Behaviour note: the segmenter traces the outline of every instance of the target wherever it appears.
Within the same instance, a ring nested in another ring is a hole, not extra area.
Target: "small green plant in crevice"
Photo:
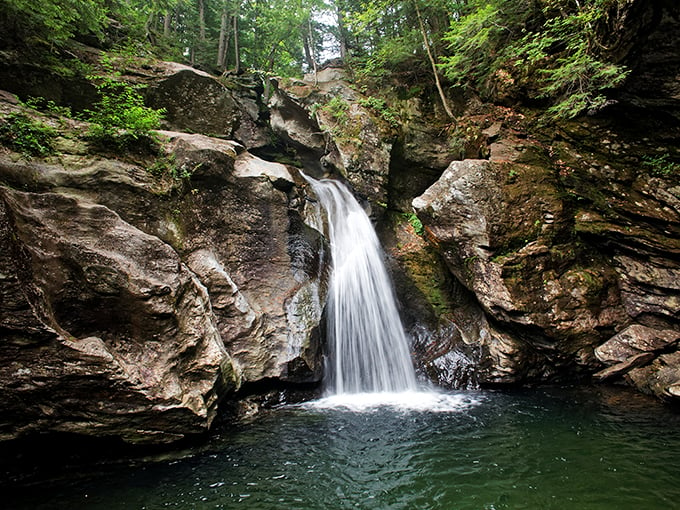
[[[193,172],[197,170],[201,165],[200,163],[192,168],[183,165],[178,167],[175,154],[168,154],[157,158],[146,170],[160,181],[170,185],[171,189],[185,189],[185,184],[188,184],[191,179]],[[195,194],[199,191],[192,188],[191,193]]]
[[[44,157],[54,153],[53,141],[58,134],[53,128],[40,122],[21,112],[13,112],[0,121],[0,143],[27,156],[37,156]]]
[[[339,97],[335,96],[328,103],[322,107],[323,110],[330,114],[337,123],[346,123],[349,119],[348,113],[349,109],[349,103],[345,100]]]
[[[92,123],[88,136],[93,140],[101,145],[119,149],[130,148],[136,143],[153,141],[152,130],[159,128],[164,113],[163,109],[158,110],[145,106],[143,98],[137,89],[129,84],[107,77],[102,80],[96,87],[100,95],[100,99],[95,105],[95,110],[85,110],[86,119]]]
[[[370,109],[374,111],[387,123],[394,128],[396,128],[400,126],[397,112],[388,106],[385,100],[372,96],[369,97],[364,99],[359,99],[358,103],[362,106]]]
[[[53,100],[49,100],[41,96],[34,97],[32,96],[25,101],[21,102],[22,106],[57,117],[72,117],[72,112],[70,107],[57,105]]]
[[[407,220],[414,230],[417,235],[422,236],[424,235],[424,227],[421,221],[415,213],[403,213],[403,215]]]
[[[506,182],[510,184],[514,183],[519,175],[519,173],[517,169],[511,168],[508,173]]]
[[[657,156],[644,156],[642,159],[643,165],[648,168],[651,175],[659,177],[670,177],[674,175],[680,174],[680,164],[673,161],[668,153]]]
[[[175,180],[190,180],[193,172],[198,168],[198,166],[191,170],[185,166],[179,167],[175,166],[172,168],[171,175]]]
[[[169,155],[156,158],[153,164],[147,168],[147,171],[155,177],[159,177],[170,176],[174,178],[177,173],[176,158],[174,154],[169,154]]]

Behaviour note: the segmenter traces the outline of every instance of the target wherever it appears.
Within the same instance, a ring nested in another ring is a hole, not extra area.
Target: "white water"
[[[462,411],[477,405],[482,401],[482,397],[478,395],[459,393],[441,393],[433,391],[421,391],[415,391],[368,393],[342,394],[331,395],[320,399],[305,403],[300,406],[309,409],[323,410],[327,409],[344,410],[357,413],[372,412],[384,408],[396,409],[402,412],[425,412],[429,413]]]
[[[308,179],[327,215],[332,262],[332,272],[327,311],[328,364],[326,368],[326,389],[329,396],[403,392],[413,394],[417,389],[416,377],[410,356],[407,338],[400,319],[390,279],[384,264],[382,249],[369,218],[346,187],[337,181]]]

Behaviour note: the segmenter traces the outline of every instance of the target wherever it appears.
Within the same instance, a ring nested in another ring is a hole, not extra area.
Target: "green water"
[[[24,488],[4,503],[4,508],[29,509],[232,509],[350,509],[680,509],[680,414],[655,402],[631,393],[608,389],[551,389],[511,392],[459,393],[460,406],[447,412],[405,411],[389,407],[360,412],[334,409],[280,408],[267,413],[248,425],[218,430],[208,444],[181,459],[83,468],[58,481],[44,482]]]

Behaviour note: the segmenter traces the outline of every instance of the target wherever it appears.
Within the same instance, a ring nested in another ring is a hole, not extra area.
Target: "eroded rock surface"
[[[0,437],[7,439],[29,431],[47,430],[97,435],[116,435],[132,442],[166,442],[206,430],[215,416],[218,397],[240,383],[217,330],[206,290],[168,245],[122,221],[117,214],[104,206],[53,193],[27,193],[1,188],[3,260],[2,340],[0,347],[3,420]]]
[[[606,124],[591,122],[591,133],[576,142],[574,126],[566,125],[569,134],[553,145],[515,136],[507,127],[490,145],[490,159],[454,161],[435,184],[412,202],[426,229],[426,235],[442,254],[455,278],[471,290],[489,318],[515,340],[516,351],[512,355],[519,366],[532,365],[539,370],[540,379],[596,372],[605,364],[610,367],[597,374],[600,379],[615,380],[622,377],[642,390],[670,399],[677,380],[677,368],[670,366],[676,343],[645,350],[643,337],[675,335],[678,329],[678,231],[680,220],[672,178],[661,178],[632,166],[641,160],[630,156],[632,143],[626,134],[607,129]],[[624,329],[637,339],[638,349],[616,359],[603,355],[610,345],[619,345]],[[649,144],[639,143],[635,151],[649,150]],[[595,139],[605,142],[605,154]]]
[[[146,102],[154,108],[163,108],[165,112],[165,121],[166,127],[173,130],[190,132],[236,140],[250,148],[260,147],[269,144],[269,131],[266,123],[261,117],[260,89],[262,85],[253,80],[234,77],[219,79],[208,74],[187,66],[166,63],[161,74],[150,79],[146,93]]]
[[[92,153],[76,137],[63,139],[64,152],[53,158],[30,160],[8,152],[0,154],[1,239],[0,274],[3,283],[0,304],[0,383],[2,387],[0,437],[8,439],[32,432],[56,431],[120,437],[129,442],[165,443],[207,430],[216,415],[218,404],[246,383],[277,380],[295,383],[319,382],[321,375],[321,353],[318,326],[325,297],[326,262],[320,258],[324,242],[320,234],[304,223],[305,184],[296,169],[256,158],[239,143],[196,134],[161,132],[162,154],[146,159],[108,159]]]

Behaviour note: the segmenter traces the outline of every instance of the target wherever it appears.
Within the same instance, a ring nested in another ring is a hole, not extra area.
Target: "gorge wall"
[[[221,401],[239,399],[239,389],[255,384],[318,384],[322,376],[323,311],[328,275],[326,239],[306,221],[319,207],[299,171],[345,179],[370,211],[384,243],[420,375],[444,387],[596,380],[623,382],[672,402],[680,398],[680,256],[680,202],[678,124],[639,102],[640,81],[622,93],[621,103],[598,116],[546,125],[532,109],[483,104],[471,98],[457,100],[458,123],[442,123],[436,102],[427,95],[393,99],[389,108],[351,87],[342,68],[328,68],[307,80],[261,83],[249,77],[214,77],[177,64],[158,63],[126,77],[147,85],[146,103],[167,109],[160,153],[115,154],[95,148],[82,136],[87,127],[79,121],[30,112],[59,131],[55,156],[30,159],[5,148],[0,149],[0,405],[0,440],[48,431],[119,437],[134,443],[166,443],[209,429]],[[25,99],[37,81],[17,78],[4,86]],[[661,80],[653,62],[641,57],[640,79]],[[21,109],[13,95],[3,93],[0,110],[3,116]],[[678,104],[671,86],[663,101]]]

